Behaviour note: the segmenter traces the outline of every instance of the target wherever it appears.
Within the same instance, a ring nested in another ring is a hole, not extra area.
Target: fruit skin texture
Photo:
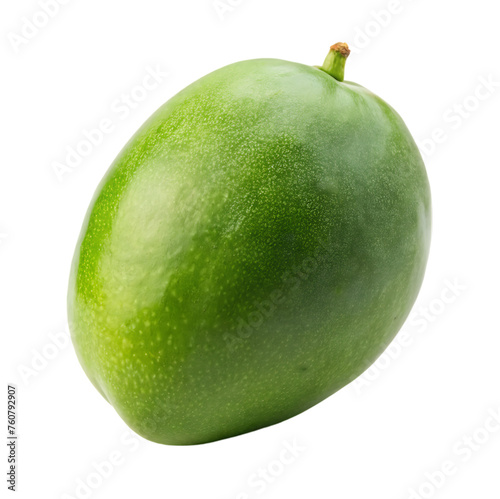
[[[125,146],[98,187],[84,222],[72,265],[68,298],[69,320],[75,349],[87,376],[131,428],[147,439],[166,444],[196,444],[225,438],[274,424],[304,411],[348,384],[372,364],[396,335],[414,303],[423,278],[430,241],[430,193],[425,168],[414,141],[399,115],[385,102],[358,84],[341,82],[316,67],[272,59],[258,59],[231,64],[193,83],[162,106]]]

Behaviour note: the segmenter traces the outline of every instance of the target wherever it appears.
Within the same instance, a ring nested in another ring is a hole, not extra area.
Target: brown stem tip
[[[347,58],[350,54],[350,50],[347,44],[345,43],[336,43],[330,47],[330,49],[339,52],[343,57]]]

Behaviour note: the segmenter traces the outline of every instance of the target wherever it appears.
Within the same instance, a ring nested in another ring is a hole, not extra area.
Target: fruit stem
[[[330,50],[324,61],[323,65],[319,67],[319,68],[332,76],[337,80],[341,82],[344,81],[344,72],[345,64],[346,60],[350,53],[349,46],[345,43],[336,43],[330,47]]]

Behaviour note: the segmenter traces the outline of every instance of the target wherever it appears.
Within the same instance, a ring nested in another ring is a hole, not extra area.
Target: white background
[[[60,0],[47,22],[36,0],[3,1],[0,10],[2,76],[1,80],[0,285],[2,352],[6,380],[18,386],[19,477],[17,495],[23,498],[129,497],[238,499],[253,498],[293,499],[306,497],[355,499],[464,498],[500,499],[500,432],[491,418],[500,411],[498,219],[499,211],[500,88],[498,6],[493,1],[370,0],[357,1],[221,0],[217,9],[212,0],[183,1],[137,0]],[[153,111],[190,82],[228,63],[251,58],[274,57],[313,65],[322,63],[331,43],[346,40],[354,49],[347,63],[346,79],[360,83],[387,100],[402,115],[423,151],[433,193],[434,215],[432,249],[425,281],[413,314],[390,349],[367,374],[309,411],[279,425],[227,440],[194,447],[161,446],[135,436],[87,380],[68,341],[66,329],[66,292],[70,262],[84,214],[97,184],[123,145]],[[64,162],[68,147],[76,147],[104,118],[114,128],[78,165],[58,178],[53,165]],[[138,89],[148,72],[156,68],[161,74],[156,88]],[[283,465],[279,460],[285,445],[297,447],[295,459]],[[140,100],[124,107],[120,101],[130,93]],[[96,473],[95,465],[113,459],[113,464]],[[267,473],[268,482],[257,482],[256,473]],[[452,475],[434,473],[444,466]],[[29,27],[31,19],[43,27]]]

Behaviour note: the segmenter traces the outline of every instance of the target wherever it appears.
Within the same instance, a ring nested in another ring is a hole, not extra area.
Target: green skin
[[[132,429],[149,440],[166,444],[197,444],[234,436],[283,421],[306,410],[348,384],[372,364],[396,335],[409,313],[422,282],[429,249],[431,217],[429,186],[422,158],[402,119],[389,105],[363,87],[343,80],[343,64],[334,61],[341,72],[273,59],[238,62],[211,73],[174,96],[149,119],[123,149],[97,189],[85,219],[73,261],[68,296],[69,321],[76,353],[89,379]]]

